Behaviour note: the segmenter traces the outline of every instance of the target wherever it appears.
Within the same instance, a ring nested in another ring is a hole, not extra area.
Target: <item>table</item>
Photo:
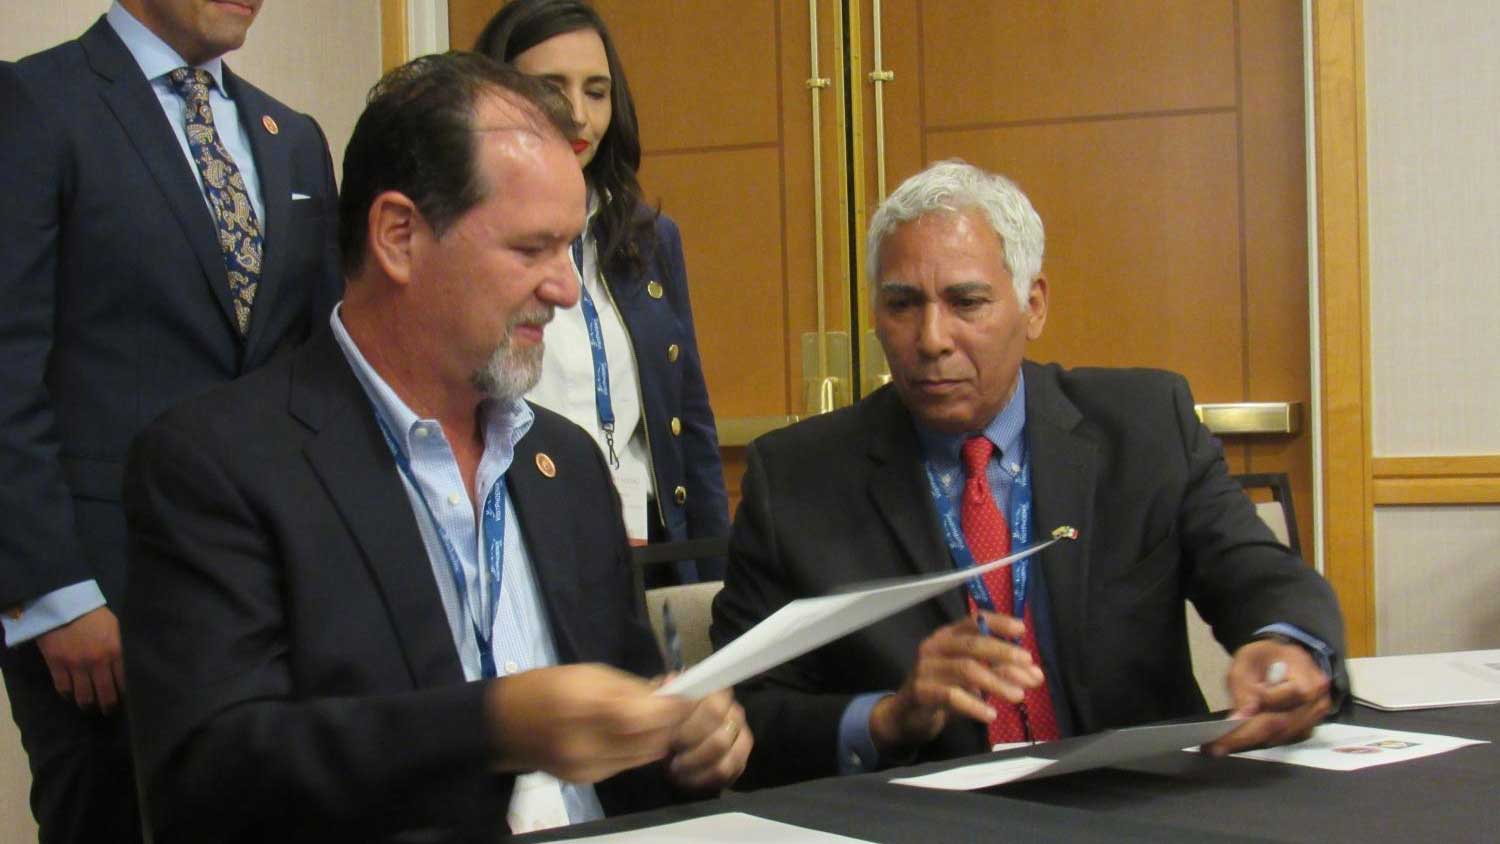
[[[936,771],[972,762],[973,758],[763,790],[520,837],[517,842],[556,841],[661,824],[725,811],[738,811],[885,844],[993,841],[1146,842],[1271,842],[1500,841],[1500,704],[1393,713],[1352,705],[1338,722],[1486,740],[1490,742],[1412,761],[1344,773],[1244,759],[1218,759],[1178,751],[1123,766],[998,787],[978,792],[945,792],[888,784],[892,777]]]

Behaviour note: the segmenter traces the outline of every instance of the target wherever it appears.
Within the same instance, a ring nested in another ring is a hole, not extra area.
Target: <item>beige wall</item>
[[[234,71],[289,105],[314,116],[327,134],[337,170],[341,170],[342,151],[364,102],[366,92],[380,74],[380,37],[379,0],[267,0],[244,48],[226,59]],[[77,36],[108,8],[108,0],[0,0],[0,59],[13,60]],[[16,844],[37,839],[25,798],[29,778],[6,700],[0,699],[0,844]]]
[[[1500,17],[1492,0],[1364,0],[1370,283],[1371,399],[1373,457],[1500,454],[1500,355],[1495,354],[1500,317],[1500,241],[1494,234],[1500,219],[1500,162],[1493,150],[1500,132],[1500,53]],[[1376,642],[1380,654],[1500,647],[1500,562],[1493,551],[1500,541],[1500,506],[1378,506],[1375,517]]]
[[[1500,548],[1500,507],[1378,507],[1375,518],[1377,604],[1381,619],[1376,632],[1377,653],[1385,655],[1500,647],[1500,567],[1495,548]]]

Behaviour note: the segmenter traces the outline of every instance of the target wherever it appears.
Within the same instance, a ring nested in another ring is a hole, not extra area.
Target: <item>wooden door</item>
[[[1296,0],[596,0],[616,38],[636,99],[645,150],[641,182],[683,228],[699,340],[714,406],[727,440],[744,442],[746,432],[809,410],[801,338],[819,327],[860,337],[870,328],[862,290],[862,231],[878,196],[880,162],[890,186],[934,160],[957,156],[1014,177],[1032,198],[1047,225],[1052,308],[1046,334],[1030,351],[1033,358],[1075,365],[1159,366],[1186,374],[1199,402],[1286,401],[1306,406],[1310,399],[1301,4]],[[1300,435],[1225,439],[1232,471],[1289,472],[1304,546],[1313,546],[1311,442],[1306,423]],[[454,45],[467,45],[497,5],[495,0],[449,0]],[[815,201],[810,77],[830,80],[819,95],[821,202]],[[731,497],[737,496],[744,451],[733,444],[724,451]],[[822,208],[824,303],[816,295],[816,207]],[[879,381],[834,366],[850,398]],[[876,133],[873,71],[890,71],[882,84],[883,133]],[[874,64],[873,29],[879,7],[882,63]],[[818,15],[818,50],[812,51],[810,8]]]

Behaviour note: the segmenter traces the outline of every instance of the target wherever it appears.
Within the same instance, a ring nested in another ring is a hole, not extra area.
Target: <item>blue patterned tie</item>
[[[263,250],[261,229],[241,174],[228,151],[219,140],[209,101],[209,89],[212,83],[212,76],[205,70],[183,67],[170,72],[169,79],[175,91],[185,102],[185,134],[211,208],[225,264],[238,332],[242,337],[248,333],[252,308],[259,280]]]

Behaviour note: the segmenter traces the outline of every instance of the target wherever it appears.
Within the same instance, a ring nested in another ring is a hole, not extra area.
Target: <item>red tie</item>
[[[986,473],[986,468],[995,446],[985,436],[975,436],[965,441],[962,450],[962,462],[966,478],[960,515],[965,541],[976,563],[981,564],[1010,554],[1010,532],[1004,516],[996,505]],[[986,695],[987,701],[1000,715],[989,724],[988,737],[990,744],[1031,740],[1045,741],[1059,738],[1059,733],[1049,690],[1045,681],[1040,687],[1026,691],[1024,703],[1018,706]],[[985,573],[982,580],[997,611],[1009,615],[1013,613],[1012,571],[1007,567]],[[1034,633],[1033,614],[1028,600],[1025,619],[1026,631],[1021,643],[1039,667],[1042,663]],[[970,610],[975,611],[974,601],[970,598]]]

